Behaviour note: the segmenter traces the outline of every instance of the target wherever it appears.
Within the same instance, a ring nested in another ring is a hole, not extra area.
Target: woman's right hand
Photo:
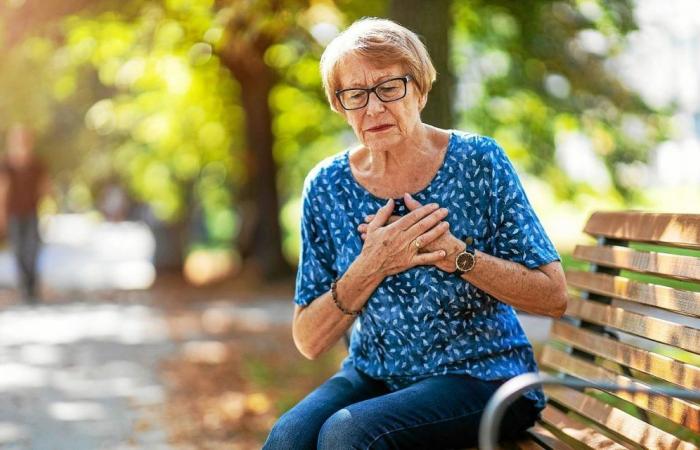
[[[367,269],[384,277],[398,273],[419,265],[432,265],[446,256],[443,250],[420,253],[421,249],[441,236],[450,228],[446,222],[441,222],[448,214],[447,210],[434,203],[421,206],[395,221],[387,224],[394,207],[394,201],[390,198],[385,205],[379,209],[372,220],[367,226],[366,238],[361,254],[367,265]]]

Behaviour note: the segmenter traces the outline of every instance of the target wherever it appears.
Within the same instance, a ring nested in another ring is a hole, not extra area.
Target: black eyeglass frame
[[[338,90],[335,91],[335,95],[342,108],[346,110],[357,110],[366,107],[369,102],[370,94],[374,93],[379,100],[385,103],[389,103],[403,99],[408,94],[407,83],[413,79],[410,75],[405,75],[400,77],[391,78],[383,81],[370,88],[350,88]],[[391,100],[383,100],[376,90],[380,86],[391,81],[395,81],[401,79],[404,83],[404,92],[402,96]],[[353,108],[347,108],[341,99],[341,94],[350,91],[362,91],[367,92],[366,100],[364,105]]]

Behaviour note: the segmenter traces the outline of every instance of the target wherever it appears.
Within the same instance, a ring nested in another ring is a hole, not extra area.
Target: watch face
[[[457,269],[463,271],[467,271],[471,269],[474,263],[474,257],[471,253],[463,252],[457,256],[456,263]]]

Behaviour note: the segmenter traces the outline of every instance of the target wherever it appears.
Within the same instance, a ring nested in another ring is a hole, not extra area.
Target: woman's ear
[[[426,105],[427,101],[427,95],[421,95],[419,101],[420,110],[422,113],[422,111]]]
[[[342,117],[346,120],[347,120],[347,111],[339,105],[334,105],[334,108],[331,108],[333,111]]]

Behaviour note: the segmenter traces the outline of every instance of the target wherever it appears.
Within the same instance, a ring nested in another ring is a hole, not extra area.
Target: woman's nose
[[[384,111],[385,107],[383,102],[377,97],[376,93],[372,92],[369,96],[368,103],[366,107],[368,114],[372,114]]]

